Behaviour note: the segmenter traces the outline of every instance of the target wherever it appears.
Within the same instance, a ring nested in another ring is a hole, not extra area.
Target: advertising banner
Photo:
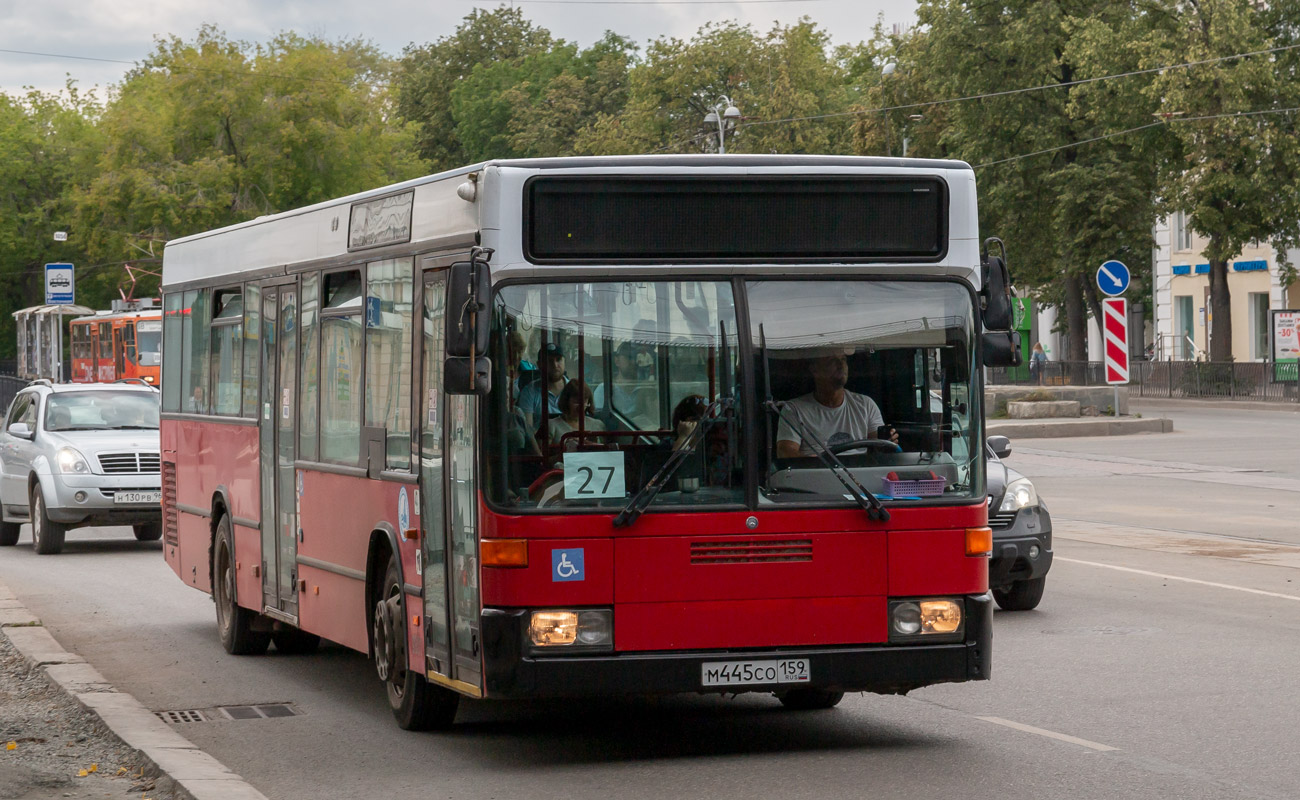
[[[1298,377],[1297,373],[1300,366],[1300,310],[1273,310],[1269,312],[1271,317],[1270,334],[1270,351],[1271,359],[1274,363],[1274,382],[1296,382]]]

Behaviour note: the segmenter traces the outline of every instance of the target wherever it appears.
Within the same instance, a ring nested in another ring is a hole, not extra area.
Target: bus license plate
[[[161,500],[161,490],[157,491],[119,491],[114,493],[114,502],[118,504],[138,504],[149,503],[160,504]]]
[[[805,683],[810,681],[809,659],[786,659],[784,660],[708,662],[702,664],[702,686],[723,686],[782,683]]]

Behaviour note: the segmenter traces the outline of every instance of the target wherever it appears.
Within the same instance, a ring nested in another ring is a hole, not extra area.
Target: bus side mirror
[[[982,355],[984,365],[992,367],[1012,367],[1022,365],[1021,338],[1019,331],[985,331],[981,337]]]
[[[471,261],[454,263],[449,270],[446,310],[446,352],[448,356],[460,358],[476,358],[486,353],[489,345],[490,317],[488,310],[488,299],[490,291],[490,269],[487,263],[475,257]]]
[[[1012,326],[1012,309],[1009,272],[1004,260],[999,257],[990,255],[984,261],[984,285],[982,293],[985,299],[983,320],[985,329],[1003,331],[1010,330]]]
[[[447,394],[460,395],[487,395],[491,388],[491,360],[486,357],[471,358],[451,356],[444,360],[444,390]]]

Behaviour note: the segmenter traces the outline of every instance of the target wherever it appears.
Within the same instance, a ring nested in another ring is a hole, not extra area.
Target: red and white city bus
[[[72,360],[71,381],[81,383],[111,382],[123,379],[137,379],[154,386],[159,386],[161,362],[162,315],[151,300],[115,301],[113,310],[74,319],[69,322],[70,352]]]
[[[1013,359],[1006,271],[1001,258],[980,252],[974,174],[964,162],[813,156],[670,156],[493,161],[170,242],[164,255],[163,475],[165,558],[182,580],[215,596],[220,640],[231,654],[312,650],[322,637],[372,655],[399,725],[414,729],[451,724],[460,699],[696,692],[768,692],[792,708],[830,708],[848,691],[900,693],[935,683],[988,679],[992,646],[980,367]]]

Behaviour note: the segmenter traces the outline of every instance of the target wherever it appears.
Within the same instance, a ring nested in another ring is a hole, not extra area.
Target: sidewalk
[[[1136,407],[1151,407],[1162,406],[1192,409],[1227,409],[1300,413],[1300,402],[1196,399],[1176,398],[1165,398],[1154,396],[1143,397],[1130,394],[1129,403]]]
[[[154,800],[173,797],[188,800],[268,800],[264,795],[178,733],[130,695],[117,691],[84,659],[63,649],[37,618],[24,607],[4,584],[0,584],[0,634],[17,653],[31,673],[42,675],[54,690],[92,715],[110,732],[97,743],[101,752],[121,753],[144,765],[139,776],[157,776],[146,785],[149,791],[135,787],[130,789]],[[61,797],[101,797],[105,787],[98,787],[93,794],[72,794],[66,782],[49,783],[62,777],[42,763],[40,753],[33,747],[30,757],[21,742],[12,750],[0,750],[0,754],[13,760],[0,761],[8,770],[0,770],[0,794],[33,800]],[[10,795],[4,781],[11,773],[23,794]],[[58,709],[48,708],[40,716],[51,723]],[[44,739],[40,736],[17,736],[0,742],[0,749],[18,738]],[[112,775],[99,776],[113,778],[125,766],[114,766]],[[88,778],[100,772],[85,765]],[[112,792],[115,797],[125,793],[123,787]]]
[[[1113,436],[1146,433],[1169,433],[1173,431],[1173,420],[1160,417],[1102,417],[1051,418],[1025,420],[1017,419],[989,419],[986,423],[986,435],[1001,435],[1013,439],[1082,437]]]

